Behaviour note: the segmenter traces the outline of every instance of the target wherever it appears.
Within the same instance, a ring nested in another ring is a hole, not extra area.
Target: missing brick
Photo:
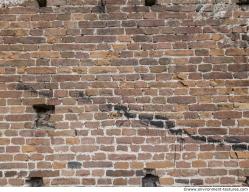
[[[151,6],[156,5],[157,1],[158,0],[145,0],[145,6]]]
[[[249,5],[249,0],[237,0],[237,4],[240,5]]]
[[[145,175],[142,179],[142,187],[158,187],[159,185],[159,177],[155,175],[154,171],[155,173],[155,170],[153,169],[145,169]]]
[[[47,5],[47,0],[37,0],[38,4],[40,8],[42,7],[46,7]]]
[[[37,129],[54,129],[55,127],[51,121],[50,123],[50,118],[52,113],[53,114],[55,110],[55,106],[53,105],[37,104],[39,105],[33,105],[33,107],[36,112],[36,118],[34,128]]]
[[[246,186],[248,186],[249,188],[249,176],[246,176],[245,182]]]
[[[43,179],[42,177],[32,177],[27,180],[26,181],[27,186],[32,187],[40,187],[44,186]]]
[[[100,3],[97,7],[97,11],[100,13],[106,13],[106,1],[102,0],[100,0]]]

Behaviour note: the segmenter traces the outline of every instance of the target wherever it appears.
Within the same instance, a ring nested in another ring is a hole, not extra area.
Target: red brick
[[[31,171],[29,176],[32,177],[58,177],[59,175],[59,171],[54,171],[44,170],[40,171],[41,170],[37,171]]]
[[[190,111],[216,111],[217,109],[216,105],[212,104],[197,104],[193,105],[190,105],[189,107]]]
[[[79,178],[75,179],[77,178],[55,178],[57,179],[53,179],[51,182],[51,185],[59,185],[63,186],[67,185],[71,186],[75,185],[79,185],[80,184],[80,180]]]
[[[200,128],[198,132],[199,132],[200,135],[226,135],[227,133],[227,129],[223,128]]]
[[[32,68],[34,67],[30,68],[32,67],[28,68],[26,68],[26,72],[29,74],[55,74],[56,72],[56,68],[54,67],[38,67]]]
[[[32,121],[34,117],[35,116],[27,114],[24,114],[20,115],[7,115],[6,118],[7,121]]]
[[[220,112],[215,112],[214,114],[214,118],[221,119],[233,119],[240,118],[242,117],[242,113],[237,111],[218,111]]]
[[[17,98],[21,97],[22,93],[18,91],[0,91],[0,98]]]
[[[200,169],[199,173],[201,177],[202,176],[222,176],[227,174],[227,170],[223,169]]]

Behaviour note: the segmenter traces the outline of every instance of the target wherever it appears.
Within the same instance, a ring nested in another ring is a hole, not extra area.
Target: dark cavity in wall
[[[29,187],[42,187],[44,185],[43,180],[43,178],[41,177],[32,177],[30,178],[26,181],[26,182]]]
[[[46,7],[47,5],[47,0],[37,0],[37,1],[39,5],[39,7]]]
[[[152,6],[156,4],[157,0],[145,0],[145,6]]]
[[[249,187],[249,176],[246,176],[245,182],[244,182],[247,187]]]
[[[146,175],[142,178],[142,187],[157,187],[159,184],[159,177],[154,174],[155,170],[151,169],[146,169],[145,172]]]
[[[34,128],[39,129],[53,129],[55,128],[53,124],[49,121],[51,116],[51,114],[53,114],[55,110],[55,106],[53,105],[37,104],[39,105],[33,105],[34,110],[36,111],[36,115],[35,126]]]
[[[249,0],[237,0],[237,4],[240,5],[249,5]]]
[[[105,13],[106,11],[106,1],[104,0],[100,0],[100,1],[99,5],[95,8],[97,8],[97,12],[101,13]]]

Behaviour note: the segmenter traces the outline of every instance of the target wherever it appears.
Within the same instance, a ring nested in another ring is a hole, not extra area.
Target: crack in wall
[[[164,128],[168,130],[171,134],[175,135],[179,135],[183,136],[184,134],[188,136],[190,138],[196,141],[199,141],[205,143],[215,143],[221,145],[227,144],[231,145],[232,150],[237,151],[249,150],[249,146],[246,144],[241,144],[243,143],[240,139],[239,137],[229,136],[226,137],[222,139],[218,139],[214,138],[211,136],[207,136],[192,134],[188,131],[185,129],[179,129],[175,128],[175,123],[174,121],[170,121],[168,118],[156,115],[155,116],[146,114],[139,114],[131,113],[128,108],[128,107],[121,105],[114,105],[108,104],[108,110],[111,111],[114,109],[115,111],[123,113],[124,117],[128,119],[133,118],[134,120],[139,119],[141,123],[142,124],[146,126],[153,126],[159,128]],[[183,142],[184,142],[185,139],[181,137],[178,141]]]
[[[189,133],[186,129],[179,129],[175,128],[175,123],[174,121],[170,121],[167,117],[163,117],[159,115],[139,114],[131,113],[127,106],[121,105],[105,104],[107,105],[101,105],[100,107],[100,111],[105,112],[110,112],[114,111],[118,112],[118,117],[123,115],[125,118],[130,119],[139,120],[142,125],[147,126],[151,126],[159,128],[164,128],[168,130],[171,134],[176,135],[180,135],[182,136],[184,134],[196,141],[198,141],[206,143],[214,143],[222,145],[227,144],[236,143],[231,145],[232,149],[232,150],[236,151],[237,150],[241,151],[249,149],[249,146],[246,144],[241,144],[244,143],[240,141],[240,138],[236,137],[224,137],[226,138],[222,140],[220,139],[216,139],[210,136],[206,136],[193,134]],[[21,84],[17,84],[16,89],[19,90],[27,90],[33,93],[46,97],[50,98],[53,93],[49,93],[35,90],[32,86],[23,84],[24,83],[19,83]],[[75,91],[71,96],[77,100],[79,102],[92,102],[92,98],[91,97],[86,95],[83,91]],[[122,121],[119,125],[119,127],[123,125]],[[180,138],[181,141],[184,141],[184,138]],[[51,92],[53,92],[52,89]]]

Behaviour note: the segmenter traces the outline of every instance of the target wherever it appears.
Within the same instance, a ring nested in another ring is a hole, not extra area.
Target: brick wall
[[[202,185],[207,186],[243,186],[249,179],[249,113],[248,44],[249,6],[237,4],[228,0],[158,0],[157,5],[151,7],[145,6],[143,0],[107,0],[102,4],[96,0],[48,0],[47,8],[39,8],[35,1],[28,1],[18,6],[3,6],[0,11],[0,186],[42,185],[49,186],[111,186],[116,185],[127,186],[142,186],[142,179],[152,175],[154,184],[162,186]]]

